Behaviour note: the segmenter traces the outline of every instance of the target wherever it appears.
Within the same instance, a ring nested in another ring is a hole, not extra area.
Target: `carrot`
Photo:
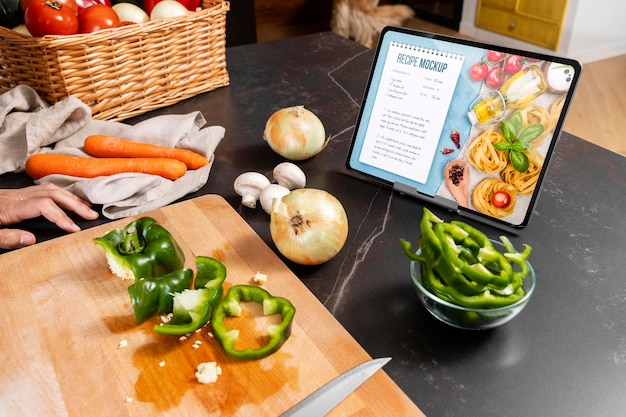
[[[184,175],[187,169],[184,163],[178,160],[170,158],[100,158],[78,157],[60,154],[51,154],[35,154],[28,158],[25,165],[26,173],[35,180],[51,174],[60,174],[86,178],[91,178],[129,172],[158,175],[168,179],[174,180]]]
[[[93,135],[86,138],[84,145],[84,150],[89,154],[96,157],[121,157],[126,158],[141,157],[145,158],[162,157],[177,159],[185,163],[188,169],[198,169],[208,164],[207,158],[197,153],[190,150],[161,146],[148,143],[144,143],[103,135]]]

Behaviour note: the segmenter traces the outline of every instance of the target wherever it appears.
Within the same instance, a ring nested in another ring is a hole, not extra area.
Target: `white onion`
[[[14,31],[23,34],[23,35],[32,36],[24,24],[20,24],[12,29]]]
[[[121,22],[132,22],[140,24],[149,21],[149,16],[144,10],[137,6],[131,3],[121,2],[123,3],[118,3],[112,6],[113,9],[119,17]]]
[[[280,253],[288,259],[296,263],[304,265],[316,265],[324,263],[334,257],[342,248],[347,238],[348,232],[348,218],[342,205],[333,195],[323,190],[309,188],[295,189],[279,200],[274,200],[270,222],[270,230],[273,241]]]
[[[184,16],[191,13],[184,5],[175,0],[162,0],[157,3],[153,8],[150,14],[150,20],[156,20],[166,18],[177,17]]]
[[[281,109],[272,114],[266,123],[263,137],[268,143],[272,150],[282,156],[290,160],[302,160],[310,158],[320,152],[326,145],[331,137],[326,138],[324,126],[318,117],[303,106],[294,106]]]

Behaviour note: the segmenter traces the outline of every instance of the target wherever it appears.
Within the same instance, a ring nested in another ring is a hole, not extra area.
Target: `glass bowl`
[[[523,286],[526,292],[525,296],[520,300],[510,305],[502,307],[483,309],[468,308],[451,303],[438,297],[423,286],[421,274],[422,265],[412,260],[410,266],[411,276],[421,303],[431,315],[442,322],[457,328],[472,330],[481,330],[488,329],[503,325],[511,320],[523,310],[531,297],[536,284],[536,276],[531,264],[527,262],[530,271],[523,281]],[[499,242],[493,241],[494,246],[503,253],[505,247]],[[415,253],[420,254],[420,249]]]

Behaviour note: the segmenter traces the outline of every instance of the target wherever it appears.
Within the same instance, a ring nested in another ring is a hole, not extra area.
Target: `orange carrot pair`
[[[156,175],[172,180],[182,177],[187,171],[186,165],[177,159],[167,158],[91,158],[47,153],[49,154],[35,154],[27,159],[25,167],[26,173],[35,180],[51,174],[60,174],[86,178],[92,178],[100,176],[106,176],[126,172],[142,173]]]
[[[94,157],[109,158],[172,158],[183,162],[187,168],[192,170],[200,168],[208,164],[207,158],[197,153],[190,150],[161,146],[147,143],[143,143],[104,135],[93,135],[86,138],[84,145],[85,152]]]

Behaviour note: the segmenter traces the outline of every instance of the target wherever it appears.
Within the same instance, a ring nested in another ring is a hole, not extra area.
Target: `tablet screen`
[[[386,183],[416,190],[420,197],[453,202],[458,209],[514,227],[525,226],[540,188],[541,181],[561,127],[581,70],[580,64],[576,61],[401,28],[387,27],[382,32],[355,131],[347,164],[350,169]]]

